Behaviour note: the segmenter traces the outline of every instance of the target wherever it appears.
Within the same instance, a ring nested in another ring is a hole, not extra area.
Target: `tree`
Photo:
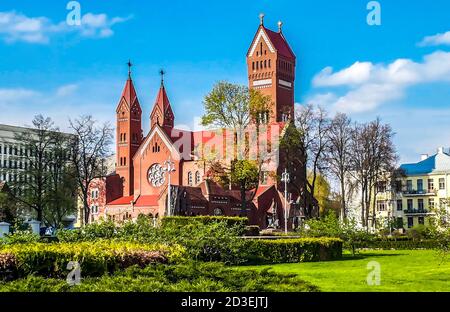
[[[376,223],[376,187],[380,181],[385,181],[385,174],[391,175],[395,170],[397,159],[394,145],[392,141],[394,134],[390,125],[381,123],[381,121],[378,117],[375,121],[360,125],[356,124],[352,132],[351,163],[352,172],[355,180],[360,187],[361,203],[361,219],[363,226],[369,228],[369,220],[370,210],[372,207],[372,226],[375,227]]]
[[[295,125],[298,130],[298,136],[299,144],[297,144],[298,148],[303,149],[296,152],[300,155],[299,162],[303,159],[311,172],[311,179],[308,179],[307,184],[309,194],[314,194],[318,175],[325,172],[327,168],[325,153],[328,147],[329,141],[328,135],[330,127],[330,121],[325,110],[323,108],[314,106],[309,104],[310,105],[302,106],[296,110],[295,117]],[[306,215],[312,218],[312,215]]]
[[[205,113],[202,117],[201,124],[208,127],[224,128],[231,129],[238,133],[242,133],[252,121],[260,117],[262,112],[267,113],[271,101],[271,97],[262,95],[259,91],[244,86],[233,84],[226,82],[220,82],[215,85],[210,93],[205,96],[204,101]]]
[[[79,193],[83,206],[83,221],[85,224],[89,223],[90,209],[88,199],[89,185],[95,178],[106,174],[106,169],[104,165],[104,160],[110,153],[109,147],[112,142],[112,128],[108,123],[98,126],[91,116],[82,116],[78,118],[70,121],[70,126],[76,136],[70,143],[71,153],[71,160],[73,168],[76,174],[76,179],[79,189]]]
[[[17,145],[14,149],[14,155],[11,160],[10,167],[14,167],[15,173],[9,173],[12,177],[11,186],[11,193],[19,207],[36,214],[36,219],[43,224],[60,225],[62,218],[75,209],[67,209],[75,206],[75,197],[69,195],[75,192],[76,186],[60,174],[67,171],[68,165],[68,157],[69,135],[61,133],[54,125],[52,120],[41,115],[36,115],[32,122],[32,127],[23,131],[14,134]],[[65,196],[55,196],[63,191]]]
[[[28,210],[36,212],[36,219],[42,223],[44,210],[47,204],[48,197],[46,195],[49,189],[49,173],[48,169],[51,168],[50,163],[49,151],[55,142],[54,134],[58,130],[54,125],[50,118],[45,118],[41,115],[37,115],[32,122],[33,126],[28,131],[15,133],[15,140],[19,143],[20,147],[15,147],[14,155],[18,156],[22,155],[23,158],[19,160],[18,157],[13,161],[16,169],[24,168],[24,170],[17,170],[12,177],[10,184],[15,198],[20,204]]]
[[[246,207],[247,201],[252,200],[254,198],[248,199],[246,196],[247,191],[252,190],[258,188],[260,172],[257,162],[249,160],[236,160],[232,162],[231,171],[231,183],[235,184],[239,186],[241,196],[242,212],[246,214]]]
[[[319,174],[316,178],[316,186],[314,190],[314,197],[317,201],[319,206],[320,215],[322,215],[326,213],[331,207],[330,202],[330,193],[331,195],[330,187],[329,183],[323,175]],[[311,172],[308,172],[308,181],[310,181],[314,178]]]
[[[10,191],[5,182],[0,182],[0,221],[3,222],[13,223],[17,215],[17,211],[16,202],[13,197]]]
[[[326,158],[329,170],[338,180],[340,188],[340,196],[341,208],[340,214],[341,220],[346,219],[346,211],[347,185],[350,183],[349,178],[351,154],[352,138],[352,130],[350,117],[349,119],[347,115],[341,113],[337,113],[331,122],[328,134],[329,138],[328,137],[329,144],[326,153]]]
[[[52,147],[52,156],[50,164],[51,168],[49,172],[49,190],[47,194],[48,199],[48,203],[44,212],[44,216],[47,223],[57,228],[61,227],[63,224],[64,217],[76,212],[77,207],[76,202],[77,194],[76,173],[73,167],[69,162],[70,150],[70,141],[62,133],[55,133],[55,141]]]
[[[216,127],[228,129],[233,131],[235,151],[239,151],[239,158],[236,152],[228,165],[220,161],[213,155],[209,155],[209,159],[204,160],[210,163],[210,171],[215,180],[224,185],[237,186],[241,193],[242,208],[245,212],[247,202],[252,199],[245,198],[247,191],[258,188],[259,182],[259,178],[263,164],[268,160],[269,155],[259,153],[254,161],[250,159],[251,142],[249,137],[246,132],[254,130],[258,138],[259,127],[251,128],[248,126],[267,122],[269,118],[269,105],[271,101],[270,96],[266,96],[258,91],[245,86],[237,85],[226,82],[220,82],[215,85],[210,93],[205,96],[204,103],[206,112],[202,117],[202,125],[209,127]]]

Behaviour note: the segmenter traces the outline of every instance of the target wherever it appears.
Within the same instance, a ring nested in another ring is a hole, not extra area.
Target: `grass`
[[[434,250],[372,250],[362,252],[354,258],[349,254],[345,253],[342,260],[326,262],[300,263],[238,267],[238,270],[271,268],[274,272],[298,274],[300,278],[317,286],[321,291],[332,292],[421,292],[450,291],[450,258],[445,259]],[[376,261],[380,264],[381,274],[380,285],[369,286],[366,279],[371,270],[367,269],[367,264],[371,261]]]

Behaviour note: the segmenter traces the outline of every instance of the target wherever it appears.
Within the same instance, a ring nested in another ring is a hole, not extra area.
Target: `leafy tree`
[[[245,214],[247,201],[252,200],[245,197],[248,190],[257,189],[259,182],[260,171],[256,162],[248,160],[236,160],[232,163],[231,178],[231,183],[239,186],[241,197],[242,210]]]
[[[259,91],[240,85],[233,84],[226,82],[220,82],[215,85],[210,93],[205,96],[204,101],[205,113],[202,117],[201,124],[208,127],[214,127],[231,129],[237,132],[243,132],[252,121],[257,119],[262,112],[267,112],[271,101],[270,97],[262,95]]]
[[[314,189],[314,197],[317,201],[319,206],[320,211],[320,215],[322,215],[326,213],[331,207],[330,202],[330,186],[327,180],[324,176],[319,174],[316,178],[316,186]],[[313,178],[313,174],[310,172],[308,172],[308,180],[311,184],[311,182]]]

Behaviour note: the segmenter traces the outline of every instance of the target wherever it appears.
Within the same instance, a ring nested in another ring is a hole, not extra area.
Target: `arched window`
[[[269,58],[268,62],[268,66],[270,69],[271,65],[271,60]]]
[[[264,60],[264,68],[268,67],[267,66],[267,60]]]
[[[123,163],[124,161],[123,165],[126,166],[126,157],[124,157]]]
[[[192,180],[193,177],[192,176],[192,172],[190,170],[188,173],[188,185],[191,186],[192,186],[193,182],[192,184],[193,180],[192,182],[193,178]]]
[[[195,176],[195,183],[196,185],[200,183],[201,177],[200,172],[198,171],[196,171]]]

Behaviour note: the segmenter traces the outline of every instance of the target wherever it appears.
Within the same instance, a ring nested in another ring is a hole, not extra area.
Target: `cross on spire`
[[[161,86],[165,85],[164,84],[164,76],[166,73],[162,68],[159,72],[159,73],[161,76]]]
[[[265,17],[264,13],[260,13],[259,15],[260,21],[260,25],[263,25],[264,23],[264,15]]]
[[[134,65],[130,62],[132,61],[130,59],[127,63],[128,69],[128,74],[130,80],[131,78],[131,67]]]

